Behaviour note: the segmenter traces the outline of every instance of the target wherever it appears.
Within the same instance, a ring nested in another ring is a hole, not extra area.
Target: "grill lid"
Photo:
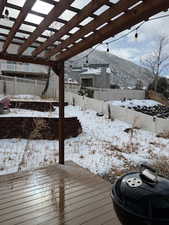
[[[140,172],[135,172],[129,173],[123,176],[113,185],[112,194],[113,201],[121,208],[126,209],[129,214],[140,216],[151,219],[153,218],[160,219],[169,220],[169,180],[161,176],[157,175],[155,170],[145,165],[142,165]]]
[[[133,201],[137,201],[143,199],[148,201],[151,197],[151,200],[155,199],[160,196],[169,199],[169,180],[161,176],[157,175],[155,170],[151,168],[146,165],[141,165],[141,169],[140,172],[129,173],[122,177],[120,182],[117,182],[116,188],[118,189],[119,197],[122,201],[130,200]],[[168,202],[168,207],[169,205],[169,200]]]

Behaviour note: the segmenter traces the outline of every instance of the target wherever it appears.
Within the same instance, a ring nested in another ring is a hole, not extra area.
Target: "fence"
[[[89,109],[94,110],[97,112],[102,112],[106,115],[111,117],[112,119],[116,119],[129,123],[133,126],[153,132],[157,133],[164,132],[168,132],[169,130],[169,120],[159,118],[155,118],[155,119],[151,116],[125,108],[120,107],[118,106],[114,106],[109,103],[99,100],[97,100],[90,98],[71,93],[66,93],[66,97],[69,104],[74,104],[79,106],[84,110]]]
[[[0,75],[0,94],[4,94],[4,91],[6,95],[12,95],[27,94],[41,96],[43,90],[44,90],[46,83],[45,81],[34,80],[28,79],[19,78]],[[53,80],[50,82],[49,83],[49,87],[45,96],[48,97],[54,98],[58,98],[58,82]]]

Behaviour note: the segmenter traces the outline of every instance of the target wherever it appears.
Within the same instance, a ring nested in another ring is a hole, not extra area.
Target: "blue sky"
[[[169,17],[165,17],[160,19],[146,22],[143,26],[138,29],[138,39],[136,40],[134,36],[135,36],[135,32],[131,33],[127,37],[123,38],[116,42],[114,42],[109,45],[110,51],[111,53],[120,57],[134,62],[138,64],[140,64],[140,59],[150,54],[156,47],[156,41],[159,37],[160,35],[164,35],[168,37],[169,37]],[[106,42],[112,41],[112,40],[117,38],[129,32],[131,30],[126,30],[113,38],[114,39],[111,38],[105,41]],[[165,12],[163,12],[152,17],[153,18],[165,15],[169,15],[169,11]],[[97,49],[102,51],[106,51],[106,47],[104,44],[103,46],[99,46]],[[166,49],[169,53],[169,45]],[[135,29],[138,25],[132,28],[131,29]]]

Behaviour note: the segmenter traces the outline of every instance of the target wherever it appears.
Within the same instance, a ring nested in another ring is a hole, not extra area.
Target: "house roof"
[[[169,1],[163,0],[110,0],[56,0],[1,0],[0,9],[0,59],[4,59],[23,62],[47,65],[55,65],[55,62],[64,61],[97,44],[143,21],[156,14],[169,8]],[[41,10],[38,4],[44,5],[44,10]]]
[[[98,69],[92,68],[86,68],[86,71],[82,72],[81,75],[89,75],[87,74],[94,75],[101,75],[102,73],[102,68],[96,68]],[[112,73],[111,72],[110,68],[106,68],[105,72],[108,74]]]

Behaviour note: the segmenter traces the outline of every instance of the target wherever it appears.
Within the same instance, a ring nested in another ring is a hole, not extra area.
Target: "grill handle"
[[[143,182],[148,184],[152,186],[153,186],[158,183],[158,176],[156,170],[145,164],[141,164],[140,169],[140,175],[141,177]]]
[[[156,170],[146,164],[143,164],[143,162],[140,166],[142,171],[142,169],[147,169],[156,174],[158,172]]]

